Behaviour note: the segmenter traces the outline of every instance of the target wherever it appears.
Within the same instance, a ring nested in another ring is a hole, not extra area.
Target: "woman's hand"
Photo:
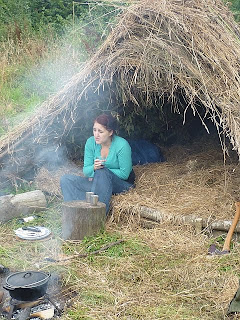
[[[94,171],[99,170],[97,169],[102,169],[104,167],[104,163],[106,160],[95,159],[94,164]]]

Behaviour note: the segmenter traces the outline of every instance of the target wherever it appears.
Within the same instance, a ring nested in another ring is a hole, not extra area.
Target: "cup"
[[[99,199],[98,195],[94,195],[94,194],[90,196],[90,201],[92,205],[96,206],[98,202],[98,197]]]
[[[86,192],[86,202],[90,203],[91,201],[91,195],[94,195],[94,192]]]
[[[102,166],[104,166],[106,161],[106,157],[104,157],[100,156],[99,159],[100,161],[101,159]]]

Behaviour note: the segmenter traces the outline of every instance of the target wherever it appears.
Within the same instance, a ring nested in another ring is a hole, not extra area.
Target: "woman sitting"
[[[134,186],[134,181],[135,177],[132,166],[131,148],[129,144],[124,138],[120,137],[115,134],[116,126],[116,120],[112,115],[102,114],[95,119],[93,127],[93,136],[86,141],[84,155],[84,163],[83,172],[86,177],[82,177],[68,174],[61,177],[60,183],[64,201],[85,200],[87,192],[91,191],[99,196],[99,201],[106,204],[106,214],[108,213],[112,194],[118,194],[122,192],[127,191]]]

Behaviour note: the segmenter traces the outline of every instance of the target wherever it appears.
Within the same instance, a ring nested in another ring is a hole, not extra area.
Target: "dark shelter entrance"
[[[216,122],[219,123],[219,119],[215,119],[215,123],[213,123],[213,116],[205,108],[201,103],[196,101],[193,110],[184,94],[177,94],[173,100],[172,97],[165,95],[161,97],[155,95],[148,104],[145,100],[141,106],[129,101],[124,105],[116,95],[116,88],[114,85],[114,89],[104,90],[106,91],[99,90],[97,93],[92,90],[87,90],[86,109],[82,110],[78,121],[74,123],[69,132],[65,132],[65,136],[62,137],[62,145],[65,145],[66,152],[72,161],[83,159],[83,152],[84,144],[87,138],[92,135],[92,128],[93,122],[97,115],[103,113],[112,113],[118,120],[118,127],[117,134],[129,140],[145,140],[157,145],[161,148],[168,148],[175,144],[180,145],[190,145],[200,139],[203,144],[205,139],[211,140],[217,145],[221,145],[220,139],[231,148],[227,138],[217,131]]]

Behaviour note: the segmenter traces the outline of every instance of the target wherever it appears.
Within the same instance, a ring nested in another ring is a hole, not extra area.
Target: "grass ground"
[[[204,233],[196,235],[191,227],[166,224],[157,225],[152,229],[145,229],[135,225],[118,225],[107,223],[106,230],[93,237],[86,238],[82,241],[62,241],[61,236],[61,203],[53,204],[45,212],[41,212],[29,225],[43,225],[51,229],[52,237],[46,240],[36,241],[29,241],[21,240],[15,237],[14,230],[22,225],[19,219],[15,219],[5,224],[0,225],[0,263],[14,271],[20,271],[30,269],[47,271],[61,275],[61,289],[70,291],[75,293],[70,306],[66,308],[61,318],[70,320],[83,319],[120,319],[127,320],[144,319],[148,320],[161,319],[207,320],[226,319],[238,319],[238,315],[231,318],[226,315],[228,306],[238,287],[240,245],[235,241],[232,251],[229,255],[212,257],[207,255],[209,244],[220,239],[210,239]],[[43,258],[50,257],[56,259],[67,257],[77,253],[89,253],[120,239],[124,241],[100,253],[86,258],[74,258],[61,262],[49,262]]]
[[[62,295],[65,291],[75,293],[70,306],[66,307],[61,319],[66,320],[101,320],[110,319],[133,320],[177,319],[192,320],[240,319],[238,315],[230,317],[226,315],[228,306],[238,287],[240,245],[235,241],[230,255],[211,257],[207,255],[209,244],[220,239],[209,238],[204,233],[196,235],[191,227],[174,225],[164,223],[152,229],[145,229],[135,224],[119,225],[108,223],[104,232],[80,242],[62,241],[61,236],[61,203],[49,204],[47,211],[40,213],[31,224],[49,227],[52,232],[52,237],[46,240],[33,242],[21,240],[15,237],[14,230],[22,225],[18,218],[0,225],[0,263],[13,271],[20,271],[29,269],[49,271],[60,275]],[[54,79],[64,72],[59,67],[59,54],[66,58],[60,61],[62,66],[68,61],[67,46],[62,51],[54,50],[49,53],[44,42],[38,40],[23,44],[1,43],[0,72],[0,135],[4,133],[22,117],[56,89]],[[50,257],[56,259],[78,253],[90,252],[119,239],[124,239],[122,243],[98,254],[87,258],[75,258],[65,262],[50,263],[43,258]],[[49,78],[53,82],[49,92],[49,84]],[[41,64],[45,57],[48,63]],[[77,66],[74,60],[71,65]],[[63,83],[67,78],[61,78]]]

